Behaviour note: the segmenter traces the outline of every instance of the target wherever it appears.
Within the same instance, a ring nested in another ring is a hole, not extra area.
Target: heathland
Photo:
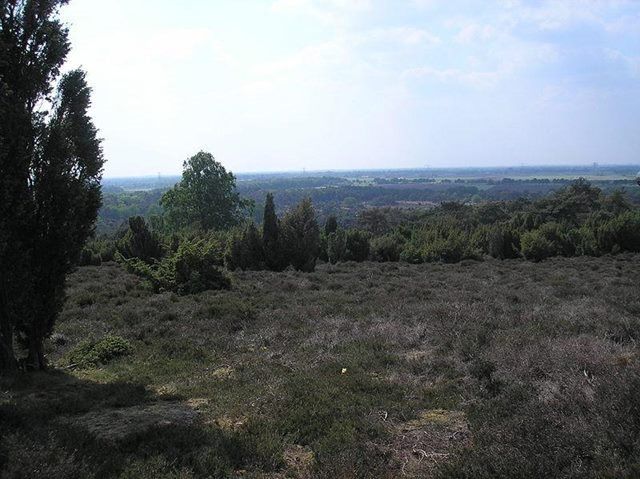
[[[20,377],[10,386],[3,384],[0,400],[0,458],[5,477],[141,477],[156,478],[227,477],[635,477],[640,463],[640,365],[636,343],[640,337],[640,255],[623,254],[603,257],[555,258],[537,263],[520,260],[463,261],[456,264],[356,263],[322,264],[313,272],[231,272],[232,289],[180,296],[171,292],[156,294],[143,281],[114,263],[79,268],[69,279],[67,301],[46,351],[54,371]]]

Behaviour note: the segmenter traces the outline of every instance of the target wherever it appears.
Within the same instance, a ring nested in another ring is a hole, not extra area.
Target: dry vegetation
[[[155,294],[116,264],[81,268],[70,279],[67,304],[49,345],[48,358],[59,368],[53,373],[24,376],[18,384],[0,385],[0,469],[6,477],[84,477],[165,478],[216,477],[504,477],[639,477],[640,469],[640,367],[637,344],[640,334],[640,255],[620,255],[615,257],[554,259],[535,264],[519,260],[410,265],[401,263],[321,265],[315,273],[235,272],[232,289],[182,297],[171,293]],[[91,361],[81,359],[91,349]]]

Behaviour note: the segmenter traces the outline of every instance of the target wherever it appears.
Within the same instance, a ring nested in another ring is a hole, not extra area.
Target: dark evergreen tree
[[[163,247],[157,235],[149,229],[143,217],[139,216],[129,217],[129,228],[122,238],[118,241],[117,246],[118,251],[127,259],[136,257],[147,263],[151,263],[156,259],[160,259],[163,254]]]
[[[344,256],[345,260],[350,261],[362,262],[369,258],[370,248],[369,235],[363,231],[355,229],[347,231],[345,245],[345,252]]]
[[[344,260],[346,249],[346,236],[344,230],[340,229],[333,232],[328,235],[327,240],[327,259],[331,264],[335,264],[340,261]]]
[[[282,227],[283,243],[288,261],[295,269],[306,272],[310,272],[315,269],[315,265],[318,255],[319,242],[320,238],[319,229],[312,204],[310,199],[306,198],[291,211],[286,214],[282,222]]]
[[[31,313],[23,316],[19,324],[20,338],[28,348],[28,365],[36,370],[45,368],[43,342],[51,332],[64,301],[65,275],[73,268],[88,237],[92,234],[101,200],[100,184],[103,162],[102,150],[96,129],[88,115],[91,91],[86,82],[84,72],[76,70],[65,75],[60,82],[52,116],[35,151],[32,164],[31,187],[33,202],[31,249],[31,268],[33,297],[30,305]]]
[[[272,193],[268,193],[266,197],[263,219],[262,243],[264,251],[264,257],[265,263],[268,269],[276,271],[280,271],[286,267],[283,263],[282,250],[280,240],[280,230],[279,221],[276,214],[274,201]]]
[[[229,238],[227,251],[225,257],[226,267],[232,270],[239,268],[243,270],[259,270],[264,268],[264,256],[261,238],[258,230],[254,223],[250,223],[242,230],[236,230]]]
[[[324,232],[327,237],[332,233],[333,233],[338,229],[338,225],[336,216],[334,215],[330,215],[326,220],[324,228]]]
[[[82,72],[71,72],[61,80],[54,106],[51,99],[53,87],[69,50],[68,33],[58,18],[58,10],[67,0],[0,1],[0,272],[0,372],[15,369],[16,363],[13,346],[16,333],[29,350],[29,363],[38,369],[44,366],[42,342],[51,329],[62,304],[65,275],[79,257],[83,244],[90,233],[100,201],[99,183],[102,164],[102,154],[96,132],[87,114],[90,92]],[[47,106],[53,106],[53,113],[47,121]]]

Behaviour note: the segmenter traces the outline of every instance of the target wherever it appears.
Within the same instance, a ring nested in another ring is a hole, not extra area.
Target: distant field
[[[22,471],[22,477],[115,477],[140,478],[243,477],[283,478],[288,477],[467,477],[637,477],[640,460],[640,365],[637,346],[640,338],[640,255],[622,255],[615,257],[560,259],[534,263],[519,260],[413,265],[399,263],[322,265],[312,274],[256,272],[235,273],[233,290],[182,297],[169,293],[155,295],[116,264],[81,268],[71,276],[65,309],[48,348],[48,358],[61,369],[54,375],[24,377],[13,389],[0,388],[0,462],[7,471]],[[80,362],[79,343],[113,334],[129,341],[130,354],[97,367]]]
[[[267,192],[273,192],[280,215],[305,197],[310,196],[321,220],[330,215],[336,215],[342,225],[351,226],[356,225],[358,215],[362,210],[374,207],[414,208],[421,204],[430,205],[448,201],[467,203],[510,200],[518,198],[536,199],[566,186],[579,177],[587,178],[608,194],[617,189],[624,189],[630,201],[640,204],[640,188],[634,180],[640,166],[621,166],[533,167],[495,168],[406,169],[386,170],[307,172],[303,175],[297,172],[237,174],[237,189],[241,196],[253,200],[256,206],[251,214],[253,221],[261,222],[262,208]],[[180,180],[177,176],[164,177],[108,178],[103,181],[103,206],[99,213],[97,230],[99,234],[112,234],[131,216],[139,215],[149,218],[161,212],[159,201],[163,193]]]

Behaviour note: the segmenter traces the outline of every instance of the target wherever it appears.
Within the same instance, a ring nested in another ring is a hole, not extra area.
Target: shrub
[[[250,223],[241,231],[236,230],[229,238],[228,242],[227,251],[225,255],[225,263],[228,269],[233,270],[239,268],[243,270],[259,270],[264,268],[264,252],[260,235],[254,223]]]
[[[424,259],[420,250],[413,242],[407,242],[402,250],[400,254],[400,259],[401,261],[413,264],[418,264],[424,262]]]
[[[427,262],[437,262],[454,263],[466,259],[476,258],[477,254],[471,249],[469,238],[461,234],[453,234],[446,238],[442,237],[437,238],[433,241],[427,244],[422,248],[421,253],[423,260]]]
[[[297,205],[293,210],[288,212],[283,219],[281,232],[283,237],[282,245],[290,261],[290,264],[297,270],[307,272],[314,271],[319,249],[319,230],[311,200],[307,198]]]
[[[97,341],[86,341],[81,343],[68,354],[68,363],[83,367],[89,367],[107,363],[113,360],[131,353],[132,348],[130,343],[126,340],[118,336],[113,336],[109,335]]]
[[[620,214],[607,221],[598,228],[596,233],[598,245],[601,251],[605,253],[615,253],[623,251],[640,252],[640,211],[629,211]]]
[[[345,260],[360,262],[367,260],[369,258],[370,248],[369,236],[366,232],[355,229],[347,231],[345,246]]]
[[[372,260],[380,262],[386,262],[390,261],[393,262],[399,261],[402,249],[402,245],[398,238],[393,235],[385,235],[372,239],[370,248]]]
[[[214,244],[201,240],[183,240],[175,254],[166,257],[161,261],[150,265],[137,258],[126,259],[121,256],[119,258],[125,265],[128,271],[149,281],[156,292],[167,290],[176,292],[180,294],[193,294],[207,290],[228,289],[231,285],[230,280],[216,264],[217,251]]]
[[[94,252],[100,256],[102,262],[109,262],[115,260],[116,246],[116,242],[112,239],[104,238],[100,238],[89,242],[88,247]]]
[[[487,251],[491,256],[500,259],[507,259],[518,258],[520,255],[520,237],[519,233],[508,225],[495,225],[489,229]]]
[[[102,262],[102,259],[100,255],[94,252],[90,248],[85,247],[81,252],[80,257],[78,263],[79,266],[100,266]]]
[[[580,256],[598,256],[601,254],[595,232],[593,228],[587,225],[584,225],[579,228],[574,229],[570,233],[571,240],[575,247],[575,255]]]
[[[328,260],[331,264],[335,264],[340,261],[344,259],[346,251],[346,236],[344,230],[336,230],[328,235],[327,242],[327,256]]]
[[[560,252],[558,246],[548,239],[545,236],[540,230],[534,230],[525,233],[521,239],[521,251],[525,258],[536,262],[559,254]]]
[[[163,248],[161,243],[156,234],[150,231],[144,219],[139,216],[129,218],[129,228],[124,235],[118,242],[117,247],[118,252],[125,258],[138,258],[147,263],[152,263],[154,259],[160,259],[163,255]]]
[[[572,241],[570,233],[565,227],[557,223],[545,223],[537,229],[526,233],[521,237],[521,251],[525,258],[535,261],[539,261],[549,257],[561,255],[566,256],[572,256],[575,252],[576,248]]]
[[[176,254],[172,257],[170,262],[173,266],[176,290],[179,294],[194,294],[207,290],[228,289],[231,284],[229,279],[216,265],[214,261],[216,251],[206,241],[193,241],[181,244]]]
[[[338,227],[337,219],[335,215],[330,215],[327,219],[324,226],[324,232],[327,236],[337,231]]]

